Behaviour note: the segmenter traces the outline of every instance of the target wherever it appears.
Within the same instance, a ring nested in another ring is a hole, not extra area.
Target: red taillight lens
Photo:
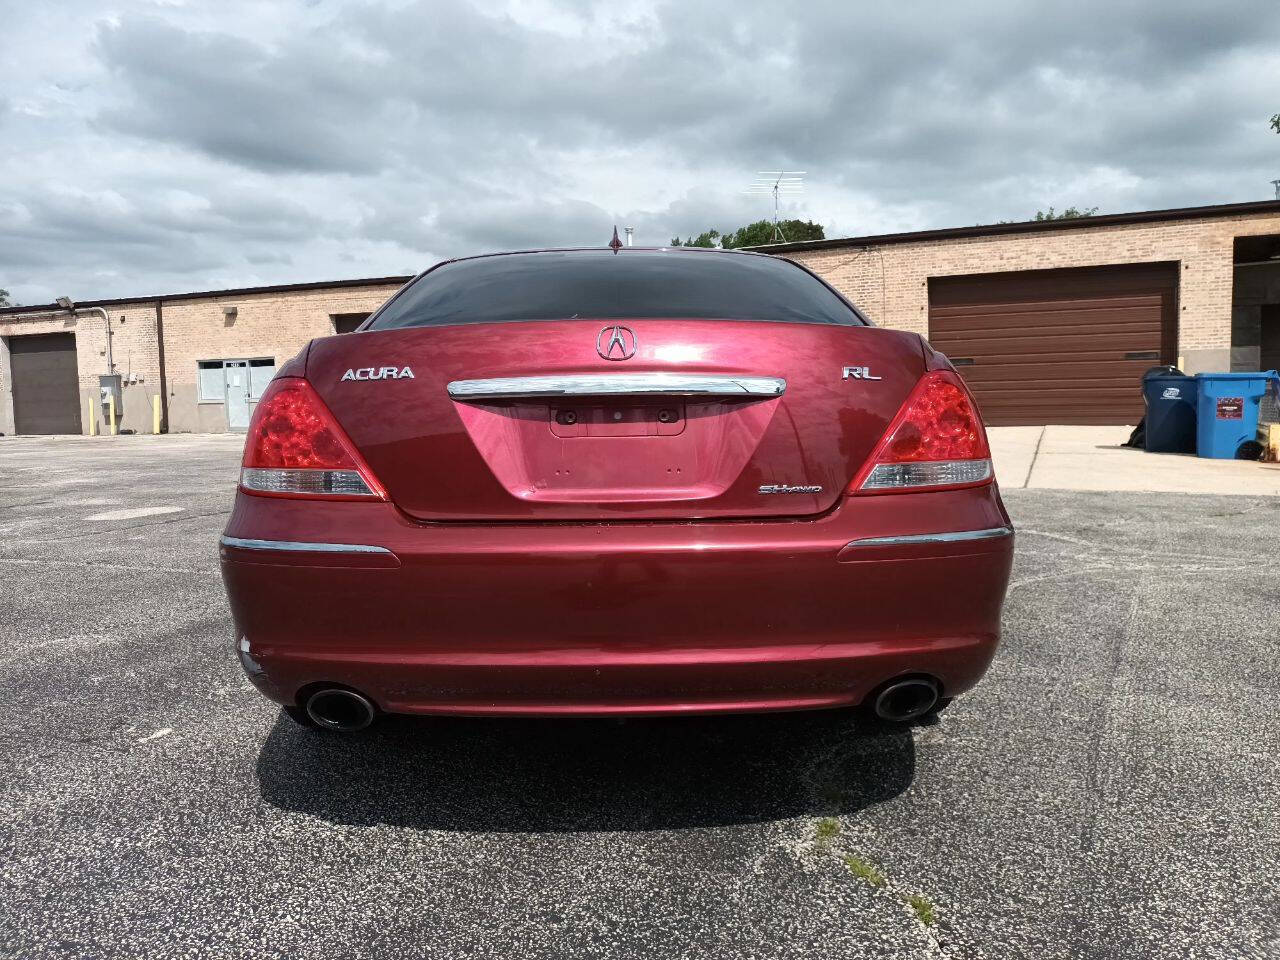
[[[369,498],[386,499],[385,492],[343,431],[309,383],[305,379],[285,377],[272,381],[259,401],[249,427],[242,464],[241,487],[247,492],[267,495],[325,497],[334,499]]]
[[[925,375],[911,393],[863,470],[850,486],[848,493],[890,492],[895,490],[968,486],[990,482],[992,475],[989,449],[984,427],[972,398],[957,375],[949,371],[934,371]]]

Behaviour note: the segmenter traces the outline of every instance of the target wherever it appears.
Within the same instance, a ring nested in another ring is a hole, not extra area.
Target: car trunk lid
[[[792,517],[821,513],[830,508],[881,436],[923,370],[923,347],[915,335],[863,326],[728,320],[635,319],[623,321],[566,320],[413,327],[358,333],[314,341],[307,360],[307,376],[399,507],[411,517],[431,521],[577,521]]]

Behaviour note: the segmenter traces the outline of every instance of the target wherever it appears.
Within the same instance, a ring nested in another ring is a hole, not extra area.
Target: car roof
[[[752,251],[688,246],[638,247],[623,246],[616,250],[610,247],[555,247],[493,252],[450,258],[440,262],[437,266],[453,262],[511,256],[564,253],[629,255],[639,253],[678,254],[720,254],[750,257],[763,257],[776,260],[783,258]]]

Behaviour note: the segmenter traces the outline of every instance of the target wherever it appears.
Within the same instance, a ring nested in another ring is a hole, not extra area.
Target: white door
[[[248,361],[226,361],[224,370],[225,380],[225,399],[228,427],[231,431],[246,431],[250,421],[250,397],[251,387]]]

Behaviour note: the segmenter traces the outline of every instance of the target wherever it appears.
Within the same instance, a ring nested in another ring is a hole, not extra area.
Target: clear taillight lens
[[[983,460],[893,464],[883,463],[877,464],[862,483],[861,490],[891,489],[926,486],[951,486],[978,483],[989,479],[991,475],[991,460]]]
[[[949,371],[934,371],[925,375],[913,390],[862,471],[850,486],[849,493],[869,493],[916,489],[935,489],[971,486],[989,482],[993,478],[990,454],[984,427],[972,398],[957,375]]]
[[[308,382],[300,378],[279,378],[270,384],[259,401],[250,424],[243,458],[240,485],[246,492],[287,497],[325,497],[333,499],[386,499],[385,492],[341,428]]]

